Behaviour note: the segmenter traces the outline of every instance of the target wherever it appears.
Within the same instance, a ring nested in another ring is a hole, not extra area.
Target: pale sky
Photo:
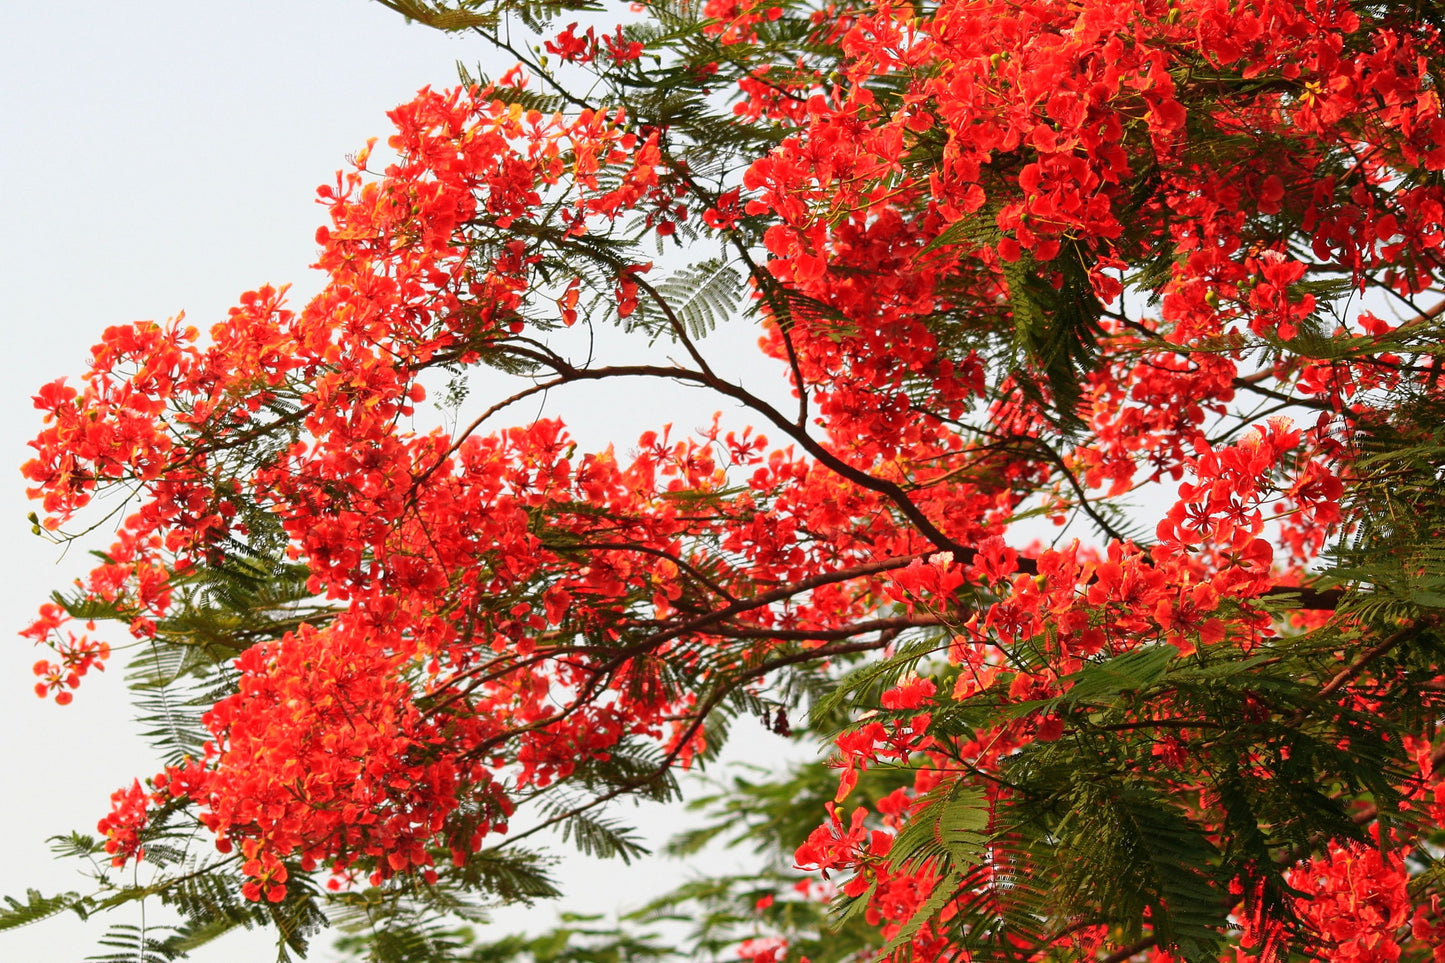
[[[40,385],[64,374],[76,381],[92,344],[107,325],[186,314],[202,330],[223,316],[239,293],[265,283],[292,282],[301,296],[315,291],[313,231],[323,218],[313,193],[370,136],[388,133],[384,112],[424,85],[451,86],[458,58],[472,65],[490,54],[480,41],[443,37],[366,0],[256,0],[226,4],[156,0],[32,3],[0,2],[0,211],[0,288],[3,292],[2,463],[12,466],[0,493],[0,528],[6,548],[0,655],[3,797],[0,801],[0,896],[85,888],[71,864],[54,862],[43,840],[75,828],[91,833],[113,790],[157,769],[132,723],[118,671],[89,679],[68,708],[39,701],[31,691],[36,650],[12,634],[30,621],[37,605],[87,566],[78,550],[63,558],[55,547],[30,535],[19,467],[40,421],[29,399]],[[67,916],[0,935],[0,960],[67,963],[93,953],[106,924]],[[676,869],[643,868],[623,877],[612,865],[569,869],[573,908],[601,911],[625,894],[635,900]],[[595,425],[627,425],[694,415],[650,394],[580,400]],[[200,963],[251,963],[271,959],[269,938],[225,940],[191,956]],[[330,960],[323,934],[311,959]],[[495,76],[510,64],[483,64]],[[513,913],[509,928],[526,921]]]

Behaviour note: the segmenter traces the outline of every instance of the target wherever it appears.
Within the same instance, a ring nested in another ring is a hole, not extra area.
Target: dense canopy
[[[492,959],[543,950],[467,939],[452,924],[486,902],[549,895],[538,855],[513,842],[548,824],[589,853],[633,856],[638,845],[605,806],[620,797],[672,798],[676,771],[711,759],[740,714],[831,742],[831,762],[735,784],[710,802],[716,825],[774,859],[754,879],[678,896],[747,911],[706,917],[697,951],[752,959],[1097,960],[1445,960],[1440,894],[1442,622],[1445,605],[1444,119],[1439,5],[1331,0],[945,0],[932,4],[657,0],[614,12],[560,3],[441,4],[387,3],[440,29],[466,30],[517,67],[397,106],[384,161],[367,148],[318,193],[330,212],[316,239],[326,287],[304,306],[262,286],[203,332],[180,319],[107,328],[78,385],[57,379],[35,397],[45,421],[25,471],[50,538],[114,532],[98,567],[32,624],[38,693],[68,703],[81,678],[120,648],[163,757],[73,849],[157,866],[153,881],[14,903],[0,925],[153,898],[183,913],[169,934],[110,937],[126,959],[170,959],[234,926],[266,922],[297,952],[326,917],[343,925],[348,953],[379,960]],[[667,425],[617,445],[568,433],[567,389],[592,381],[658,400],[684,389],[716,399],[711,426]],[[726,378],[708,335],[743,325],[759,334],[747,380]],[[612,932],[611,958],[643,959],[644,944]]]

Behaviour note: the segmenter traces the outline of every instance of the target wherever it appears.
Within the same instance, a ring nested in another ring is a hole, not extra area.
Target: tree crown
[[[438,28],[471,31],[519,62],[496,81],[476,75],[392,110],[391,160],[372,171],[370,147],[319,193],[330,214],[317,236],[326,288],[299,308],[279,288],[253,290],[205,335],[179,321],[108,328],[78,389],[56,380],[35,397],[46,420],[28,464],[38,531],[66,540],[109,492],[115,541],[79,588],[46,604],[25,634],[51,651],[35,665],[38,693],[62,702],[110,652],[94,623],[120,623],[164,768],[114,795],[112,811],[73,849],[158,866],[153,882],[15,903],[0,925],[153,897],[180,908],[187,922],[135,951],[170,959],[234,926],[269,921],[296,951],[327,915],[374,924],[347,945],[378,960],[548,955],[547,944],[458,945],[445,922],[485,899],[530,900],[553,892],[526,838],[552,825],[590,854],[632,857],[639,845],[602,807],[622,795],[672,799],[678,768],[709,760],[739,714],[833,740],[834,765],[732,784],[697,842],[730,826],[782,858],[775,873],[678,894],[714,909],[750,899],[773,936],[741,945],[743,957],[995,959],[1429,959],[1444,942],[1432,859],[1445,796],[1436,780],[1442,595],[1440,228],[1445,202],[1438,12],[1432,5],[1204,0],[641,4],[615,29],[571,23],[568,4],[438,5],[387,3]],[[657,426],[622,455],[521,404],[597,380],[707,391],[727,410],[692,435]],[[719,374],[707,337],[719,325],[756,325],[763,369],[786,384],[786,404]],[[414,427],[430,388],[457,417],[452,429]],[[698,947],[726,946],[738,917],[703,914]],[[646,939],[612,933],[607,953],[647,956]]]

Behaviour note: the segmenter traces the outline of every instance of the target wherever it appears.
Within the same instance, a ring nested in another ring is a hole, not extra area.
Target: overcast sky
[[[0,2],[0,210],[0,287],[5,375],[0,381],[0,427],[9,482],[0,486],[0,533],[6,550],[0,654],[0,788],[0,896],[85,887],[71,865],[53,862],[43,840],[72,829],[92,831],[113,790],[157,769],[147,748],[136,736],[118,672],[88,680],[68,708],[40,702],[30,691],[35,650],[12,634],[30,621],[39,602],[87,566],[78,551],[67,557],[30,533],[19,467],[39,423],[29,397],[46,381],[80,374],[90,347],[107,325],[185,314],[204,331],[244,292],[264,283],[293,282],[300,297],[315,291],[313,231],[323,218],[313,192],[370,136],[387,134],[385,111],[423,87],[455,84],[457,59],[473,65],[489,54],[479,42],[452,38],[412,24],[368,0],[255,0],[226,4],[154,0],[29,3]],[[0,960],[72,961],[93,952],[104,922],[83,925],[70,916],[0,935]],[[570,870],[572,905],[595,910],[648,887],[647,868],[622,881],[613,866]],[[654,397],[625,395],[582,405],[596,419],[626,422],[671,409]],[[252,963],[270,958],[269,939],[225,940],[192,956],[202,963]],[[509,65],[491,62],[483,66],[495,76]]]

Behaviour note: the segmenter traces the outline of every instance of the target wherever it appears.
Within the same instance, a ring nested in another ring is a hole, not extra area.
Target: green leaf
[[[1171,645],[1159,644],[1146,646],[1096,663],[1092,663],[1064,678],[1064,682],[1071,683],[1060,700],[1064,704],[1113,703],[1121,694],[1142,691],[1163,679],[1179,651]]]
[[[83,920],[86,916],[89,899],[73,892],[62,893],[54,896],[45,896],[35,889],[27,889],[26,902],[22,903],[13,897],[6,896],[0,906],[0,930],[13,929],[47,919],[67,910],[74,910]]]

